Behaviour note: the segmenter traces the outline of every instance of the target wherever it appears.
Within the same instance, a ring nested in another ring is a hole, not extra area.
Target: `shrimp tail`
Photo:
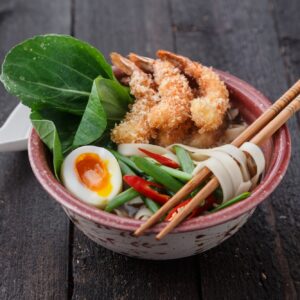
[[[148,73],[153,73],[154,71],[153,66],[155,61],[153,59],[135,54],[136,53],[130,53],[128,56],[129,60],[133,62],[137,66],[144,71]]]

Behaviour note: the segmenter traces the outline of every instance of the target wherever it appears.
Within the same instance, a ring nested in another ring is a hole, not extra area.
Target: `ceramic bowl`
[[[266,170],[262,182],[252,193],[250,197],[243,201],[211,215],[202,216],[186,221],[178,227],[161,241],[156,241],[155,236],[165,224],[160,224],[151,229],[143,236],[136,238],[132,233],[142,222],[137,220],[124,218],[103,211],[85,204],[72,195],[56,180],[50,167],[51,161],[45,147],[34,130],[30,134],[28,149],[30,161],[34,173],[43,188],[61,205],[68,216],[81,231],[98,244],[111,250],[128,256],[146,259],[161,260],[181,258],[201,253],[220,244],[239,230],[246,222],[253,213],[257,205],[266,199],[278,185],[283,177],[288,166],[291,150],[290,137],[287,127],[285,126],[267,142],[263,146],[267,164]],[[271,103],[261,93],[245,82],[229,74],[218,71],[230,91],[230,98],[239,109],[246,122],[253,122]]]

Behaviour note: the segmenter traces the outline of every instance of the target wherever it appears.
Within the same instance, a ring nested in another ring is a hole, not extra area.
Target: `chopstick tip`
[[[159,240],[158,241],[162,239],[164,236],[165,235],[161,233],[163,232],[161,232],[157,234],[155,238],[157,239],[155,240]]]
[[[143,232],[139,227],[138,229],[134,231],[133,235],[137,237],[141,236],[143,233]]]

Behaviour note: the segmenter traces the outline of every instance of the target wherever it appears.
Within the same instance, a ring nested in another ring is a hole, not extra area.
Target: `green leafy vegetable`
[[[31,38],[14,47],[7,55],[2,66],[2,72],[1,79],[8,91],[12,94],[20,98],[24,104],[36,110],[47,107],[76,114],[83,114],[87,103],[94,79],[100,75],[105,78],[110,79],[114,79],[111,67],[105,60],[103,56],[98,50],[87,43],[66,35],[56,35],[50,34]]]
[[[131,102],[131,97],[127,90],[120,85],[120,84],[109,79],[105,79],[99,76],[95,79],[90,96],[81,121],[73,141],[73,148],[75,148],[84,145],[90,144],[100,139],[106,129],[110,129],[115,122],[122,120],[128,109],[128,106]]]
[[[120,121],[128,110],[128,105],[133,102],[128,89],[124,87],[115,79],[111,67],[99,51],[87,43],[66,35],[49,34],[49,35],[37,36],[27,40],[12,48],[6,56],[2,66],[1,80],[8,92],[20,98],[23,103],[32,109],[31,120],[40,137],[53,153],[53,161],[55,173],[58,178],[61,162],[67,153],[77,147],[102,141],[106,141],[110,129],[114,126],[115,122]]]
[[[132,103],[132,99],[127,89],[125,88],[117,82],[103,78],[99,77],[95,80],[95,82],[100,100],[101,98],[101,103],[107,115],[108,121],[113,121],[113,123],[117,121],[121,121],[128,110],[128,104]]]
[[[57,132],[61,143],[62,152],[65,156],[72,148],[74,138],[78,125],[81,121],[81,117],[52,109],[48,108],[49,109],[43,109],[38,111],[36,110],[32,112],[34,117],[37,113],[39,116],[39,120],[52,121],[55,126]],[[39,136],[43,135],[43,131],[38,131]],[[33,123],[32,116],[31,118]]]
[[[94,82],[88,103],[86,107],[80,123],[75,135],[72,147],[75,148],[80,146],[89,144],[95,141],[100,138],[105,130],[107,125],[107,121],[106,114],[100,101],[96,83],[97,78]]]
[[[55,176],[56,176],[59,181],[59,172],[63,159],[62,149],[60,141],[55,125],[52,121],[48,120],[46,120],[37,112],[33,112],[30,116],[33,125],[35,129],[38,133],[43,142],[48,146],[53,155],[53,163]]]

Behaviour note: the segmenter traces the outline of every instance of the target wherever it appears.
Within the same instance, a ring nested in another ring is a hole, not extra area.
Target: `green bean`
[[[184,172],[191,174],[193,171],[195,166],[188,152],[183,148],[179,146],[174,146],[175,151],[181,167]]]
[[[140,169],[148,175],[154,178],[155,181],[161,184],[171,191],[173,192],[177,192],[178,190],[182,188],[183,184],[181,183],[170,175],[164,170],[155,164],[142,157],[133,157],[133,161],[137,166]]]
[[[139,196],[139,193],[135,190],[132,188],[130,188],[126,190],[119,194],[111,200],[108,203],[105,209],[105,211],[110,212],[116,208],[133,199],[138,196]]]
[[[158,211],[160,207],[161,206],[152,200],[146,197],[142,196],[141,197],[147,207],[152,213],[156,213],[156,211]]]
[[[145,159],[154,164],[158,166],[165,171],[170,175],[184,182],[185,182],[189,181],[192,177],[192,175],[188,173],[166,166],[162,165],[155,160],[151,158],[145,157]]]
[[[138,173],[141,174],[142,172],[135,164],[132,160],[116,151],[111,149],[107,149],[116,157],[117,160],[122,161],[126,164],[132,169]]]
[[[161,165],[159,162],[152,158],[148,157],[143,157],[150,162],[151,162],[156,165]],[[137,156],[133,156],[132,158],[136,157]]]
[[[143,177],[148,181],[155,182],[154,178],[150,176],[146,175]]]
[[[126,175],[136,175],[136,173],[126,164],[121,160],[117,159],[118,162],[121,169],[122,174],[123,176]]]
[[[222,204],[210,211],[211,212],[216,212],[227,207],[232,205],[236,203],[249,197],[251,193],[250,192],[246,192],[244,193],[243,193],[236,197]]]
[[[163,170],[167,172],[170,175],[184,182],[191,180],[192,176],[191,174],[185,172],[172,168],[166,166],[160,165],[159,167]]]

